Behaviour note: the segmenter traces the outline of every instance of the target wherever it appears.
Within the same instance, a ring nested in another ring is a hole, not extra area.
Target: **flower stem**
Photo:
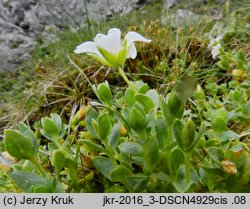
[[[56,138],[55,136],[54,141],[59,150],[63,150],[63,145],[62,147],[61,139],[57,137]]]
[[[173,171],[172,167],[171,152],[171,147],[173,140],[173,125],[169,124],[168,129],[168,134],[167,149],[167,162],[168,166],[169,174],[171,178],[172,180],[173,178]]]
[[[133,84],[129,81],[126,75],[120,65],[118,68],[118,70],[120,74],[124,80],[128,85],[129,87],[135,91],[137,91],[137,90]]]
[[[113,163],[115,166],[115,167],[118,166],[118,165],[113,152],[114,151],[110,150],[111,149],[106,146],[106,150],[108,151],[107,154],[109,158]]]
[[[36,168],[45,179],[47,176],[47,174],[44,169],[39,162],[37,157],[33,157],[29,159],[30,161]]]
[[[185,162],[186,176],[186,181],[187,185],[189,185],[191,181],[191,170],[190,155],[190,151],[189,153],[185,153]]]

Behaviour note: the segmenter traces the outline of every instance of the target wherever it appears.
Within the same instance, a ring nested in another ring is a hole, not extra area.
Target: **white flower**
[[[210,41],[209,46],[208,44],[208,48],[210,48],[220,43],[220,41],[223,37],[219,35],[220,36],[218,36]]]
[[[88,41],[83,43],[76,47],[77,48],[73,51],[77,54],[82,53],[86,53],[103,64],[110,66],[114,66],[117,67],[121,65],[125,62],[126,58],[130,58],[134,59],[137,55],[137,53],[134,42],[138,41],[145,42],[150,42],[151,40],[145,38],[138,33],[131,31],[127,33],[123,41],[121,39],[121,30],[117,28],[113,28],[109,30],[107,35],[101,34],[97,34],[94,41]]]
[[[221,36],[217,36],[216,38],[211,40],[208,46],[208,48],[212,49],[211,50],[212,58],[214,59],[219,55],[221,46],[220,41],[223,37]]]
[[[214,59],[218,56],[220,52],[221,44],[218,44],[213,47],[212,48],[211,52],[212,56],[213,60]]]

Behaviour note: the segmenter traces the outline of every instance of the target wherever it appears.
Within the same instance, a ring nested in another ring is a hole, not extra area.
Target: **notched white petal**
[[[78,54],[81,53],[90,53],[99,54],[99,51],[98,50],[95,42],[87,41],[89,42],[85,42],[77,46],[75,50],[73,51]]]
[[[132,43],[129,48],[128,50],[127,57],[128,58],[130,58],[135,59],[137,55],[137,51],[134,43]]]
[[[94,39],[95,42],[97,42],[102,39],[106,37],[108,35],[106,35],[99,33],[98,33]]]
[[[110,47],[110,51],[114,54],[118,54],[122,47],[121,34],[121,33],[120,29],[116,28],[113,28],[109,30],[108,33],[107,43]]]
[[[108,35],[109,35],[113,34],[120,39],[121,37],[121,33],[120,29],[116,28],[112,28],[108,31]]]
[[[115,55],[116,54],[118,54],[121,49],[121,33],[120,29],[114,28],[113,28],[108,31],[108,35],[101,34],[97,34],[97,35],[94,40],[96,42],[97,46],[102,48],[110,52]]]
[[[130,46],[130,44],[136,41],[147,42],[147,43],[152,41],[149,39],[144,38],[143,36],[136,32],[132,31],[131,31],[127,33],[125,37],[125,38],[127,41],[127,45]]]

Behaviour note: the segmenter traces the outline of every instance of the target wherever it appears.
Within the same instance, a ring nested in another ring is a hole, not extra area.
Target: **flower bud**
[[[221,161],[221,164],[224,171],[225,172],[230,175],[233,175],[237,173],[237,169],[235,163],[232,162],[228,160],[225,160]]]
[[[189,118],[187,122],[184,124],[181,120],[177,119],[176,120],[173,127],[173,130],[175,138],[178,143],[180,148],[185,152],[188,152],[192,150],[194,146],[196,140],[195,137],[195,131],[194,124],[191,118]]]
[[[180,119],[183,115],[184,111],[184,102],[180,99],[178,97],[176,93],[174,92],[173,91],[170,95],[167,105],[167,111],[165,116],[167,121],[169,124],[173,124],[173,123],[176,118]]]
[[[109,86],[108,82],[103,83],[99,84],[97,88],[98,94],[99,99],[105,104],[111,105],[112,101],[112,94],[110,89]]]

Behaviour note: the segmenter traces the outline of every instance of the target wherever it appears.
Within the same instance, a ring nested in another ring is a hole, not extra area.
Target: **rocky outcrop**
[[[179,0],[163,0],[163,8],[164,10],[168,10],[169,9],[177,3],[178,3]]]
[[[127,13],[140,6],[149,2],[151,0],[101,0],[103,1],[95,0],[0,0],[0,72],[5,70],[10,71],[14,69],[17,64],[30,58],[30,53],[37,44],[35,40],[38,35],[48,39],[51,38],[51,31],[60,30],[63,28],[78,28],[82,26],[86,23],[86,18],[88,17],[99,22],[115,14],[122,14]]]
[[[194,26],[198,24],[201,19],[204,18],[207,20],[218,20],[222,18],[222,12],[220,9],[216,8],[212,8],[208,11],[207,9],[205,16],[203,12],[203,14],[199,14],[192,11],[195,8],[200,8],[205,6],[203,5],[209,4],[209,0],[163,0],[163,9],[162,24],[165,25],[170,25],[175,28],[190,26]],[[225,4],[225,0],[214,0],[217,5],[220,5]]]

